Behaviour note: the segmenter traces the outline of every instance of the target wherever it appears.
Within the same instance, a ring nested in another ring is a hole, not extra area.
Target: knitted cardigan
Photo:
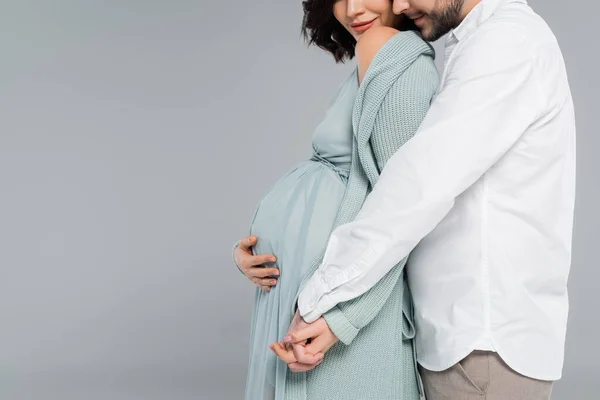
[[[406,281],[405,260],[401,261],[369,291],[353,300],[339,304],[324,314],[325,320],[340,341],[327,352],[323,363],[313,370],[305,373],[294,373],[288,370],[284,400],[419,400],[422,389],[416,366],[413,342],[415,332],[412,320],[412,303]],[[346,190],[336,217],[334,228],[354,219],[378,179],[380,173],[388,159],[413,136],[425,116],[439,83],[439,77],[433,61],[435,50],[416,33],[410,31],[397,33],[379,50],[370,65],[359,88],[353,111],[352,121],[354,134],[351,167]],[[301,283],[298,294],[321,264],[325,249],[319,258],[315,260]]]

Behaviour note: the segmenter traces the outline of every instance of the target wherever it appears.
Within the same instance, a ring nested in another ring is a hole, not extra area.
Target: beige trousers
[[[419,368],[423,382],[427,400],[549,400],[552,389],[552,382],[532,379],[519,374],[508,367],[496,353],[484,351],[475,351],[457,364],[447,370],[439,372],[430,371],[422,367]]]

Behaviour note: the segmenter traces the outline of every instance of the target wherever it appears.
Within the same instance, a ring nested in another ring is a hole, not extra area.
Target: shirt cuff
[[[329,286],[322,278],[321,272],[318,269],[309,280],[300,294],[298,298],[298,309],[305,322],[311,323],[321,317],[323,313],[331,309],[337,303],[334,303],[328,294],[330,291]]]

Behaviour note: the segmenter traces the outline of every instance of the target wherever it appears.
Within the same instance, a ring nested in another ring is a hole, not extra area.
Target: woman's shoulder
[[[361,82],[366,75],[368,70],[384,64],[393,64],[400,68],[402,64],[409,65],[419,58],[426,57],[426,61],[432,64],[435,56],[435,52],[430,44],[423,40],[417,32],[411,31],[401,31],[388,27],[375,27],[364,33],[357,43],[356,50],[359,78]]]
[[[425,57],[425,62],[433,65],[433,61],[435,56],[435,52],[431,45],[422,39],[418,33],[413,31],[401,31],[388,27],[375,27],[364,33],[357,43],[356,49],[359,77],[361,83],[366,74],[369,69],[384,64],[393,64],[399,66],[412,64],[416,60]]]

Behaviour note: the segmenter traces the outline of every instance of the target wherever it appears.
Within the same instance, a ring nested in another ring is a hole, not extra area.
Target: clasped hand
[[[312,323],[307,323],[303,320],[298,311],[296,311],[287,334],[282,342],[275,342],[270,345],[270,349],[282,360],[287,363],[291,371],[296,372],[305,372],[313,369],[322,362],[325,354],[338,340],[323,317],[321,317]]]

